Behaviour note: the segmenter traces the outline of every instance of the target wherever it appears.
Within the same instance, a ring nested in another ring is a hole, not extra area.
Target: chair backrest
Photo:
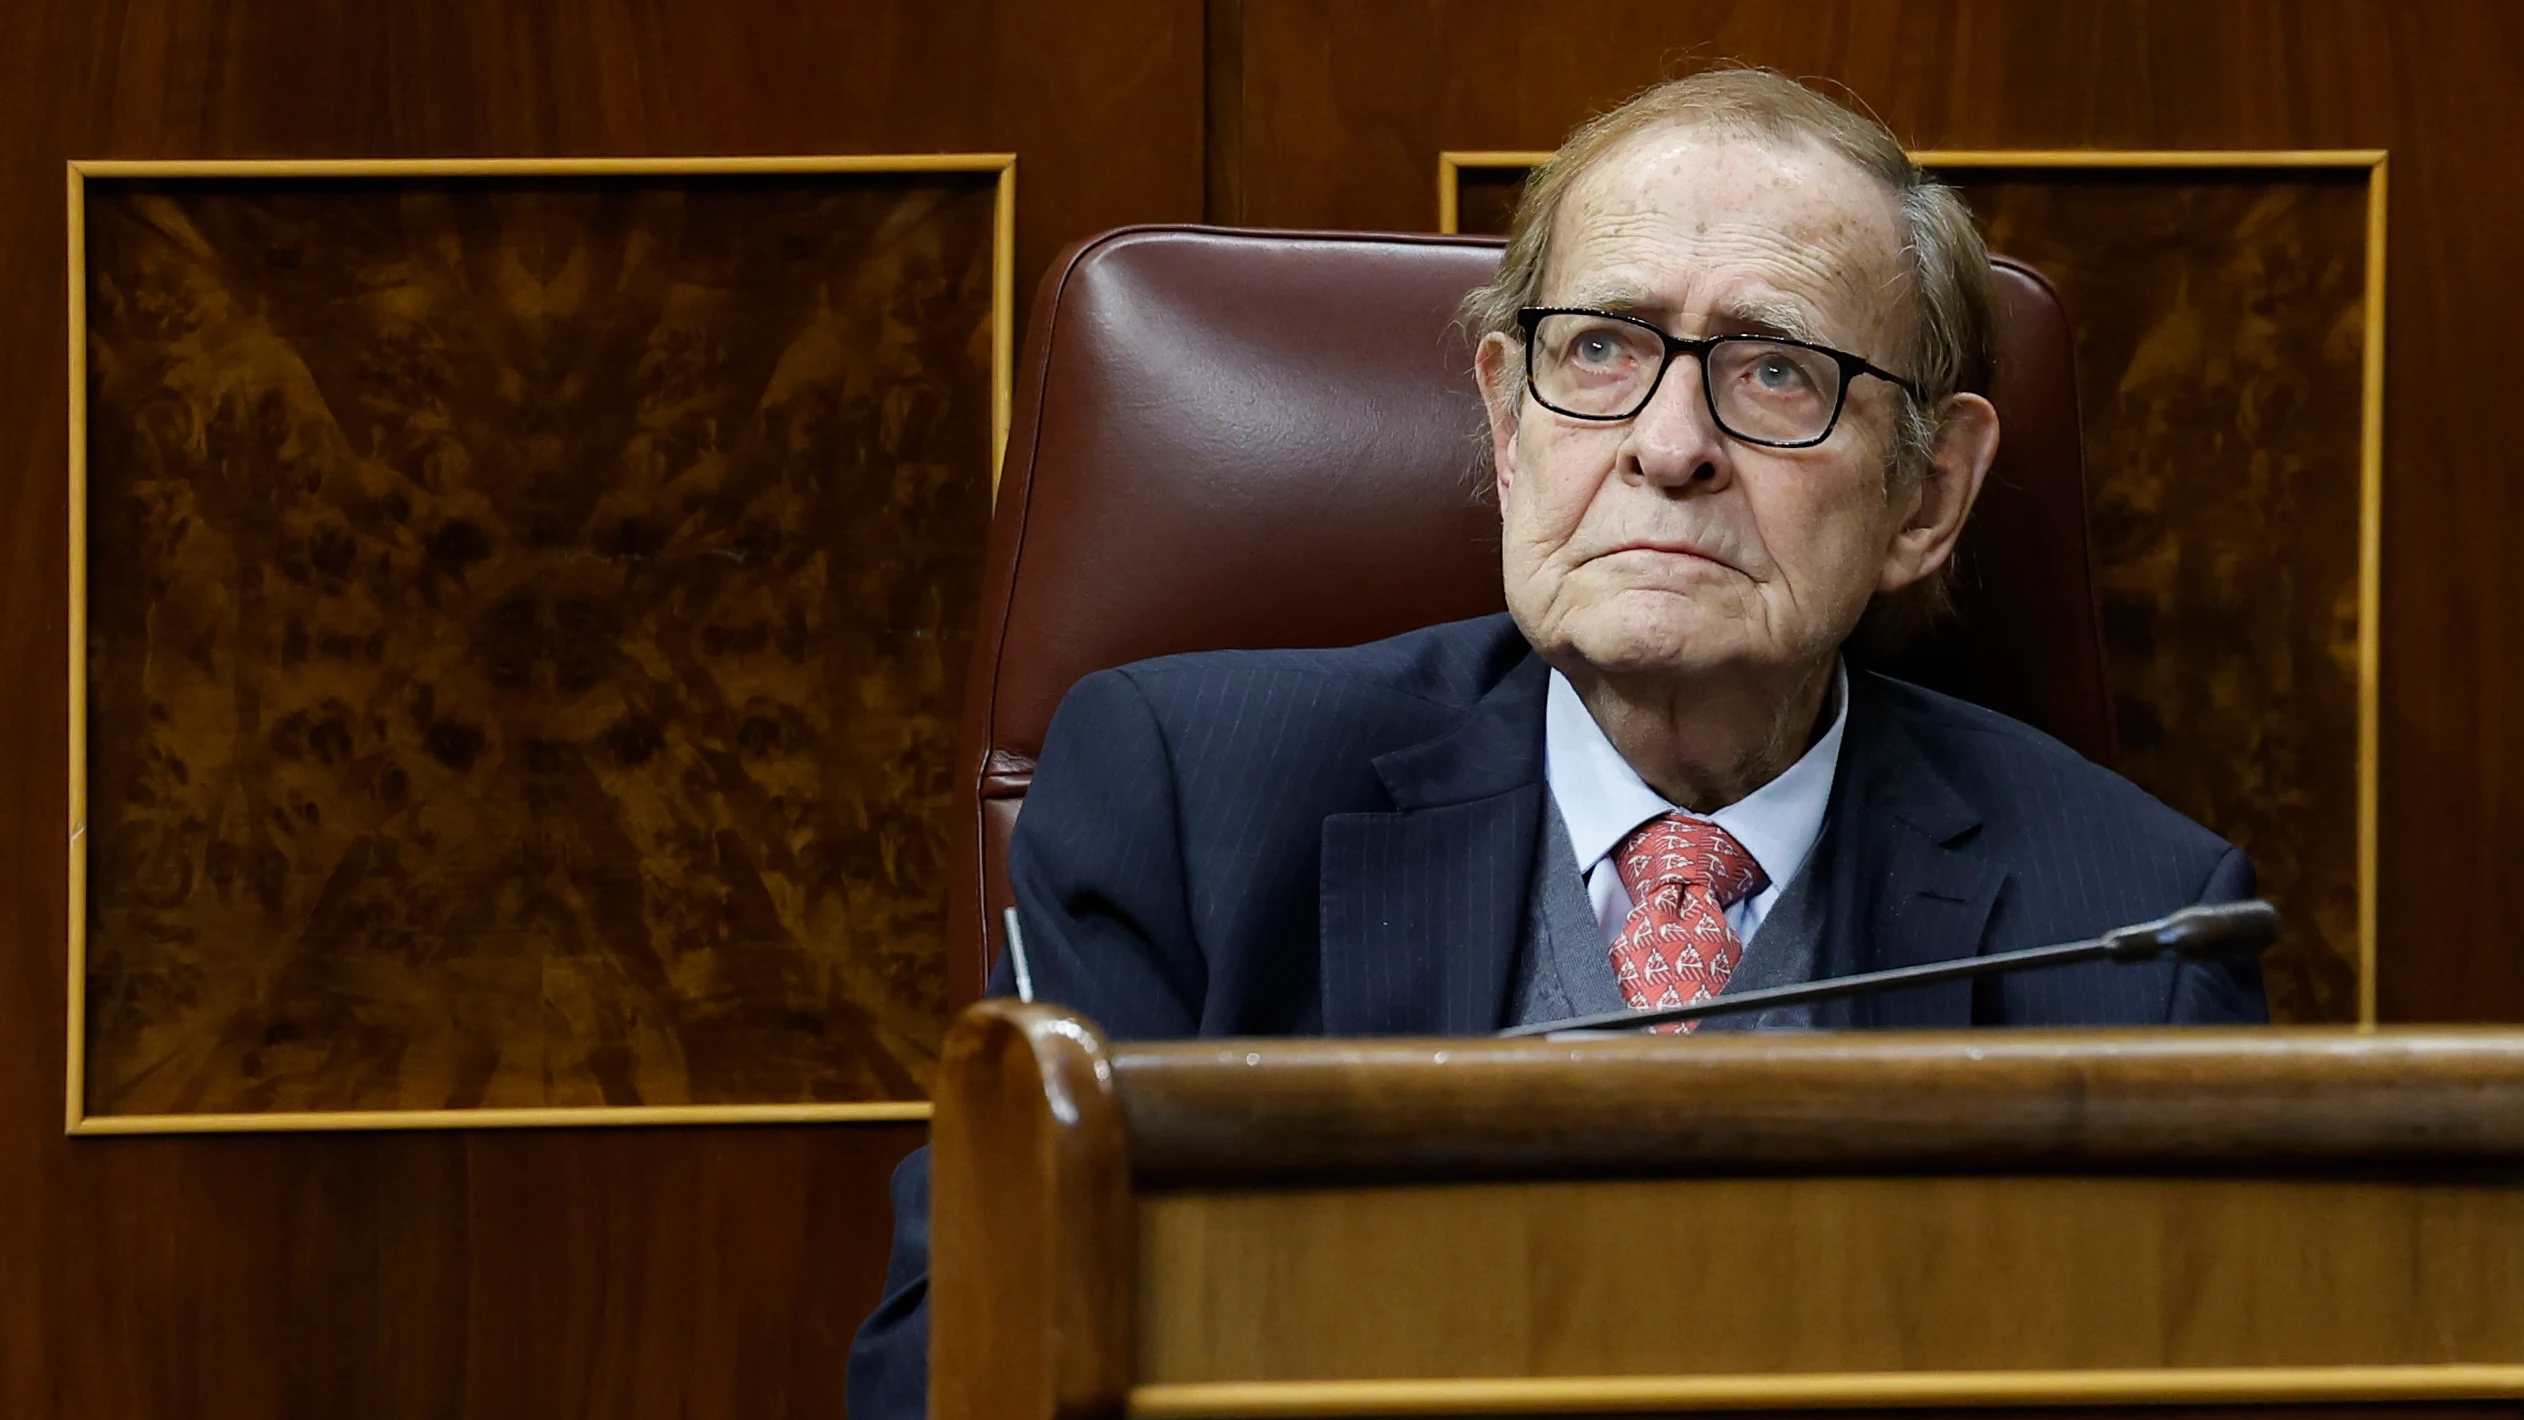
[[[949,888],[950,987],[957,1002],[977,996],[1006,899],[1005,848],[1049,720],[1066,689],[1087,673],[1151,656],[1200,649],[1345,645],[1503,608],[1497,537],[1469,339],[1455,321],[1458,301],[1495,271],[1501,243],[1485,238],[1240,231],[1176,226],[1120,229],[1077,245],[1053,265],[1037,296],[993,526],[956,769],[961,804]],[[1896,668],[2031,722],[2098,760],[2112,756],[2112,727],[2089,569],[2083,470],[2068,319],[2055,291],[2031,268],[1998,258],[2002,342],[1995,388],[2003,444],[1959,559],[1958,616]]]

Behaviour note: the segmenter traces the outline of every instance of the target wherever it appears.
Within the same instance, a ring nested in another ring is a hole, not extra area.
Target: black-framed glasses
[[[1591,309],[1527,307],[1517,313],[1525,338],[1528,391],[1548,410],[1583,421],[1616,422],[1633,418],[1650,403],[1675,357],[1688,352],[1700,362],[1704,396],[1711,416],[1721,431],[1745,443],[1774,448],[1805,448],[1825,442],[1837,425],[1852,379],[1862,374],[1888,381],[1918,401],[1923,395],[1912,382],[1845,351],[1782,337],[1725,334],[1696,340],[1675,337],[1648,321]]]

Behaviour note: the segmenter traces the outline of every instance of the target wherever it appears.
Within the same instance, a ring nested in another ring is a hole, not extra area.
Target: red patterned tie
[[[1764,889],[1768,878],[1742,845],[1713,821],[1669,813],[1640,825],[1621,841],[1613,861],[1634,905],[1610,953],[1625,1001],[1636,1011],[1704,1001],[1719,994],[1741,958],[1742,943],[1724,915],[1724,908]]]

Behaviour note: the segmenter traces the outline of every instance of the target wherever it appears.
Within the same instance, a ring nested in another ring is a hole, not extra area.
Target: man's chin
[[[1743,660],[1747,649],[1740,644],[1740,624],[1694,614],[1682,616],[1673,615],[1674,598],[1663,598],[1665,615],[1654,617],[1604,615],[1581,618],[1565,629],[1564,652],[1570,659],[1608,677],[1696,676]]]

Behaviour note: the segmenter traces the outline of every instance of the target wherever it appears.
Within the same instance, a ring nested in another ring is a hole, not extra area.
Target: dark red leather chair
[[[1007,899],[1005,849],[1050,718],[1067,688],[1093,670],[1181,650],[1344,645],[1502,609],[1496,510],[1487,494],[1482,413],[1456,303],[1496,268],[1495,239],[1138,227],[1081,242],[1051,268],[1036,299],[995,517],[956,766],[961,803],[949,891],[950,986],[958,1002],[977,997]],[[1996,260],[2003,319],[1996,389],[2004,442],[1960,557],[1957,616],[1895,668],[2034,723],[2099,760],[2112,756],[2113,736],[2089,569],[2083,470],[2069,323],[2055,291],[2028,266]]]

